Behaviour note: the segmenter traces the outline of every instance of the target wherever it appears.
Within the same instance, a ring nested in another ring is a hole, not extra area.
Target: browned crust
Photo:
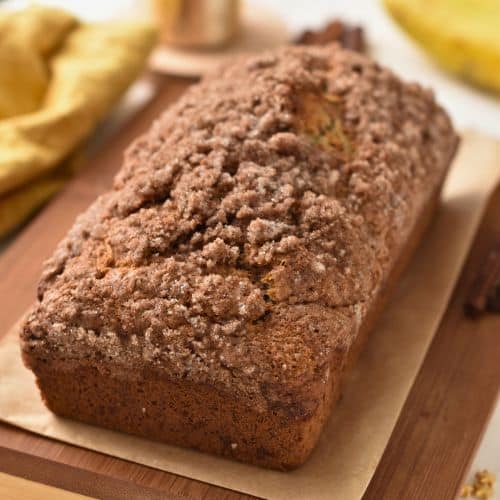
[[[438,190],[421,213],[386,283],[382,288],[364,320],[349,353],[345,369],[340,380],[336,377],[330,377],[328,389],[324,391],[323,400],[312,415],[305,419],[290,418],[277,411],[257,412],[248,402],[229,398],[212,387],[187,381],[161,380],[152,372],[134,381],[115,378],[111,369],[104,377],[104,367],[83,366],[74,373],[55,371],[49,365],[36,367],[37,381],[47,406],[58,415],[172,444],[229,457],[252,464],[278,469],[292,469],[303,463],[314,448],[324,424],[340,394],[343,383],[360,353],[381,311],[432,218],[439,196]]]
[[[132,147],[111,191],[98,199],[76,224],[45,266],[38,304],[28,318],[21,333],[25,362],[35,372],[48,406],[58,414],[159,440],[209,451],[259,465],[283,469],[300,465],[312,450],[349,371],[397,276],[423,231],[456,140],[449,119],[429,94],[415,85],[406,85],[371,61],[340,49],[292,48],[238,63],[216,77],[194,87]]]

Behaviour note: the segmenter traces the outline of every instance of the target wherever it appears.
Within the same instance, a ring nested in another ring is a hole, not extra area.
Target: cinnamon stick
[[[471,317],[476,317],[486,312],[500,312],[500,237],[492,249],[489,252],[475,279],[472,284],[469,295],[464,305],[464,309],[466,314]]]
[[[337,42],[345,48],[364,53],[366,48],[363,29],[359,26],[351,25],[340,20],[336,19],[329,22],[323,27],[316,30],[306,30],[297,37],[295,41],[296,44],[311,45],[324,45],[333,42]]]

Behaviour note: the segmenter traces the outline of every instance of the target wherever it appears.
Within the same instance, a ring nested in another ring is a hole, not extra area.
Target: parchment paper
[[[11,330],[0,346],[0,419],[39,434],[174,473],[267,498],[280,499],[320,499],[335,498],[347,500],[360,498],[368,485],[388,441],[401,409],[445,309],[478,225],[488,196],[500,178],[500,144],[490,139],[469,133],[464,136],[459,155],[445,185],[441,207],[433,224],[400,283],[394,298],[385,310],[344,390],[344,397],[335,410],[310,460],[302,468],[290,473],[270,471],[195,452],[153,442],[54,417],[42,404],[32,374],[21,364],[16,329]]]

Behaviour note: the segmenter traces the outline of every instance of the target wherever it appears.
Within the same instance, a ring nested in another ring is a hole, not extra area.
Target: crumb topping
[[[171,376],[215,383],[249,393],[264,394],[266,401],[283,397],[283,386],[300,387],[308,380],[324,380],[335,352],[348,348],[367,305],[390,270],[395,253],[410,230],[417,209],[440,181],[457,142],[448,118],[427,91],[414,84],[402,84],[392,73],[363,56],[331,46],[324,48],[294,47],[240,60],[194,86],[129,148],[112,190],[99,198],[77,221],[45,266],[39,288],[39,302],[24,326],[25,349],[47,348],[64,351],[64,360],[80,357],[106,359],[120,356],[124,364],[140,362],[167,369]]]
[[[485,500],[489,500],[494,497],[495,489],[495,484],[496,478],[494,474],[485,469],[486,470],[480,470],[475,473],[472,484],[466,484],[460,489],[460,498],[473,498]]]

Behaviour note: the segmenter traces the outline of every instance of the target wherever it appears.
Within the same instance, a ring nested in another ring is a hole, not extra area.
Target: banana
[[[443,67],[454,74],[467,81],[496,92],[500,92],[500,0],[383,0],[386,7],[392,16],[403,28],[411,36]]]

